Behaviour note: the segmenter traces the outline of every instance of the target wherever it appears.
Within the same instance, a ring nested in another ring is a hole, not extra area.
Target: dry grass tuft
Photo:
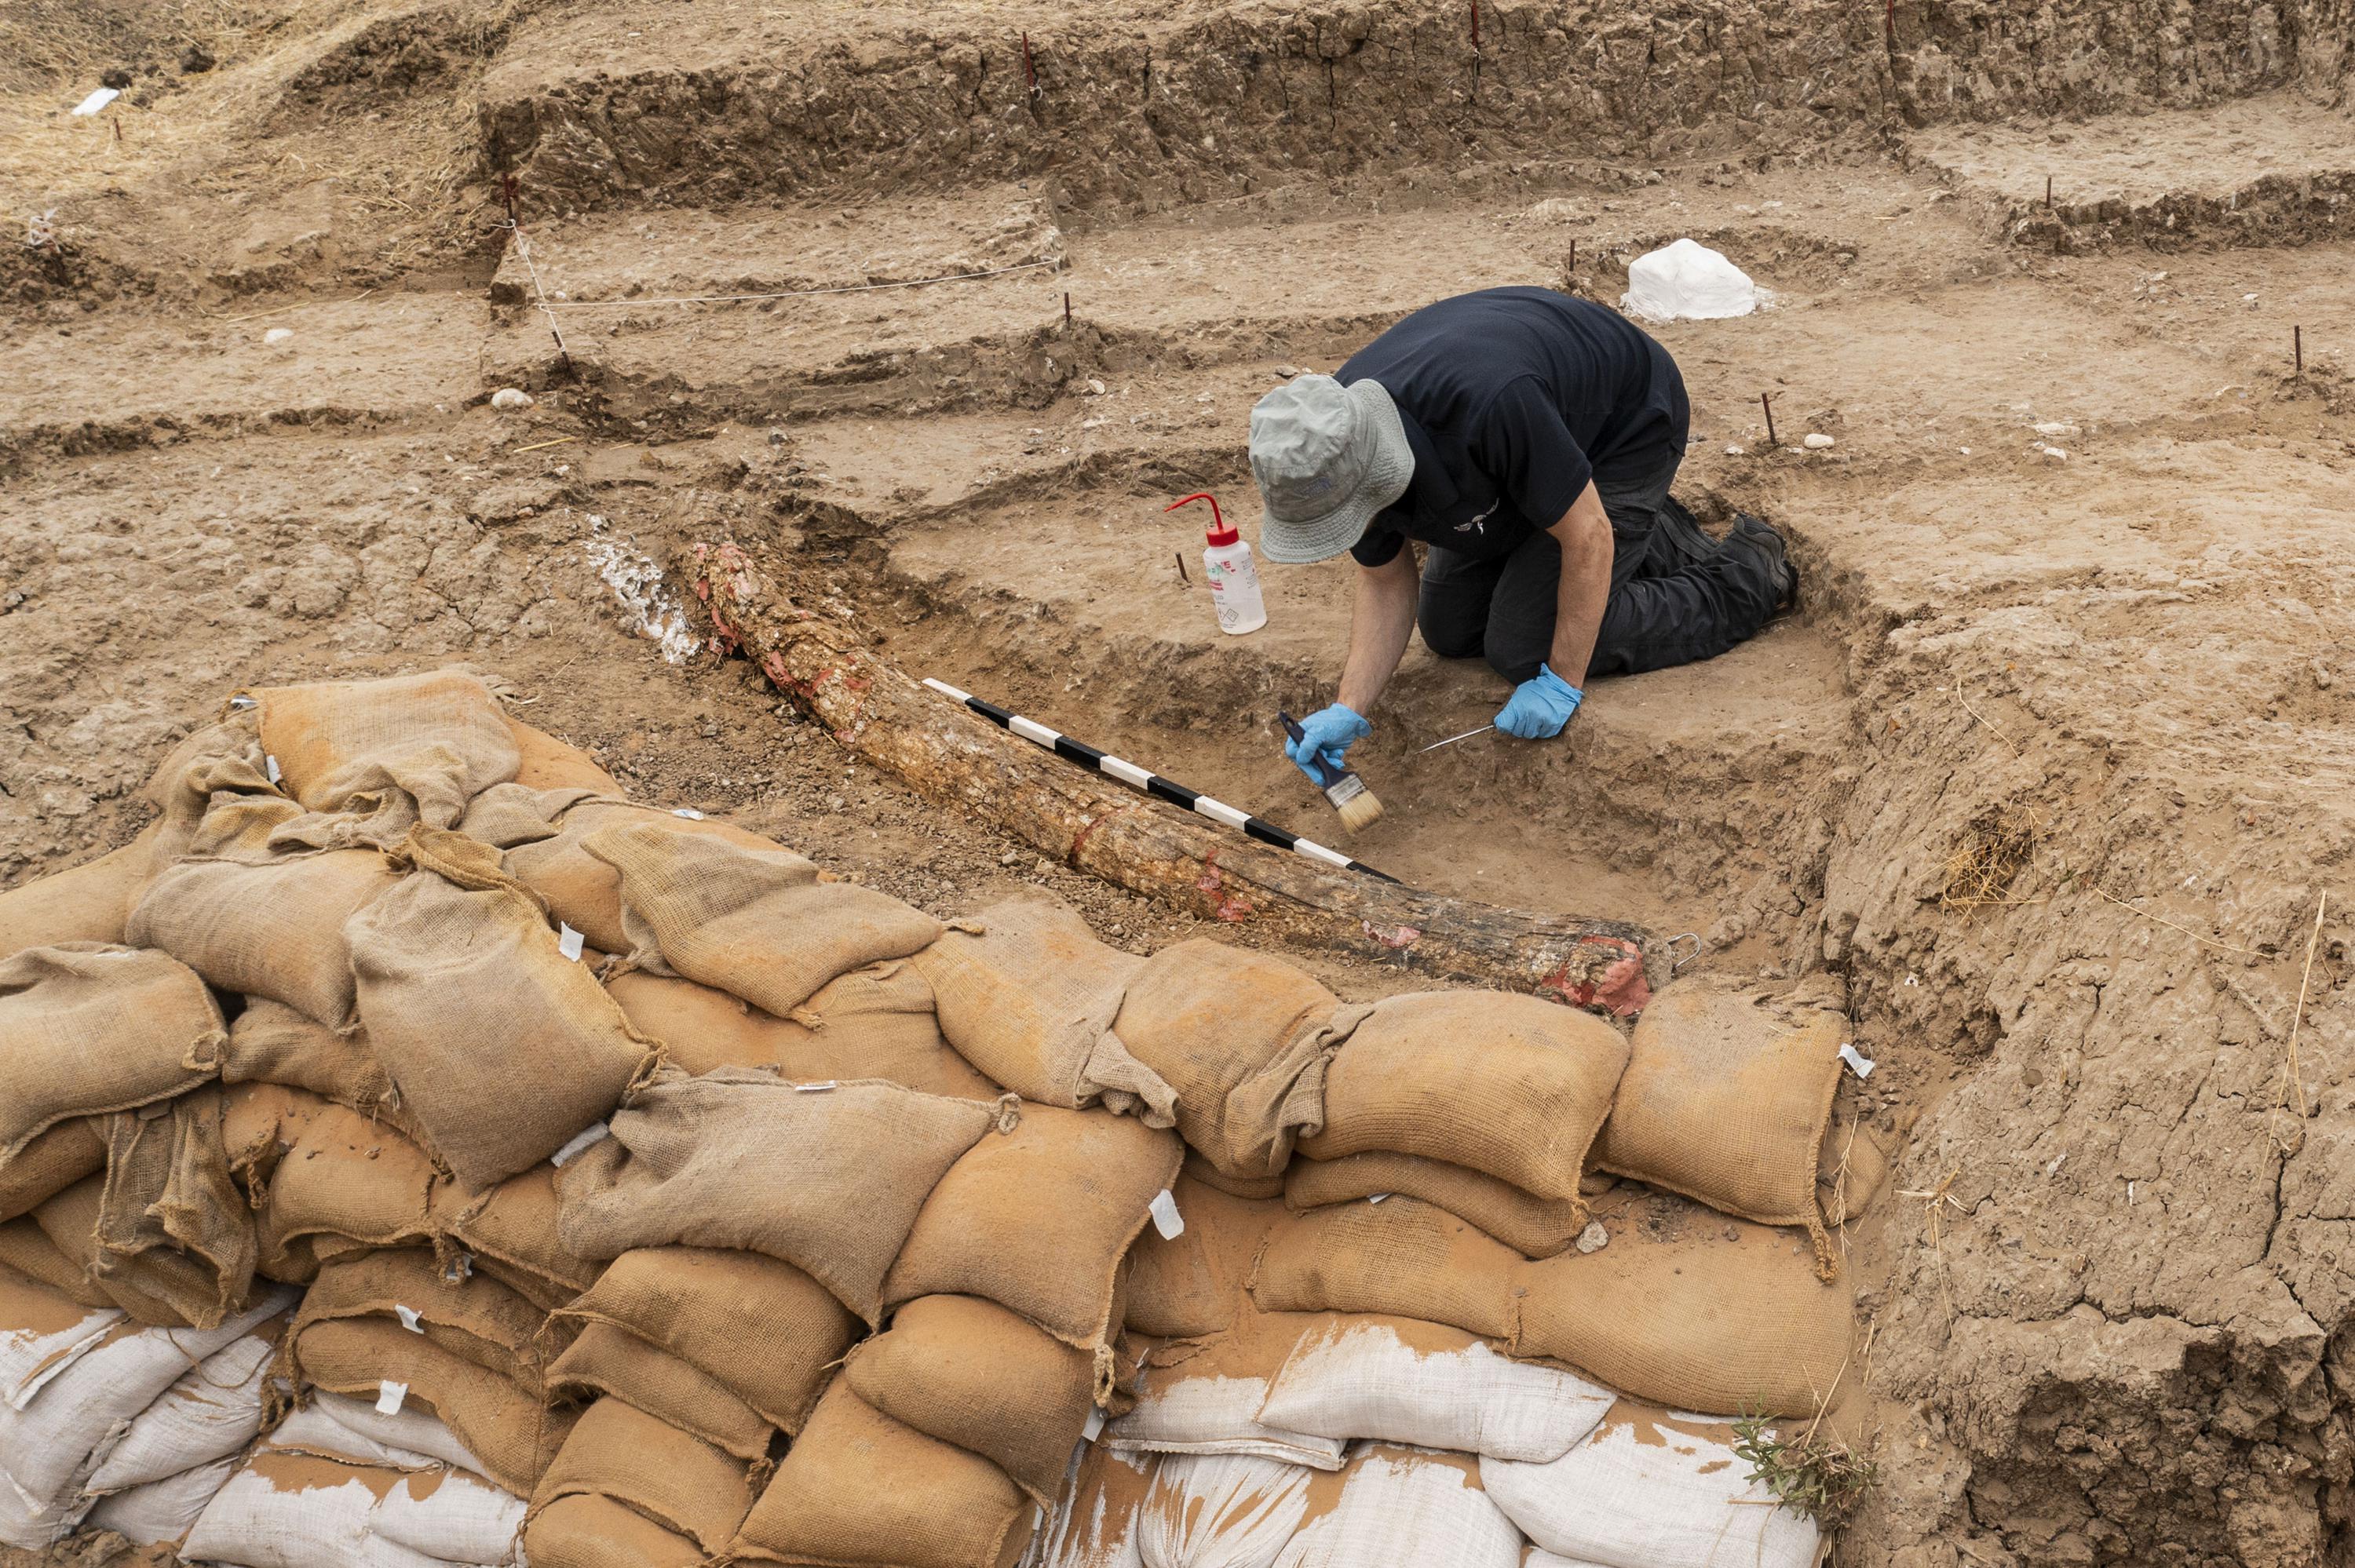
[[[1762,1414],[1745,1414],[1735,1425],[1734,1454],[1751,1466],[1748,1480],[1764,1484],[1780,1504],[1814,1520],[1827,1531],[1839,1530],[1879,1480],[1877,1465],[1849,1445],[1811,1425],[1805,1433],[1790,1439],[1777,1436]]]
[[[1983,813],[1962,832],[1946,861],[1945,883],[1939,902],[1941,910],[1968,912],[1984,906],[2034,902],[2011,898],[2009,892],[2019,874],[2031,862],[2041,835],[2041,818],[2030,808],[2004,806]]]

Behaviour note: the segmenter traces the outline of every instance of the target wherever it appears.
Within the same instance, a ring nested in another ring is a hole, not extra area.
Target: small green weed
[[[1848,1444],[1819,1436],[1813,1426],[1797,1437],[1778,1437],[1764,1414],[1744,1414],[1735,1425],[1734,1454],[1751,1467],[1749,1480],[1764,1484],[1780,1503],[1833,1531],[1843,1525],[1878,1479],[1878,1465],[1856,1453]]]

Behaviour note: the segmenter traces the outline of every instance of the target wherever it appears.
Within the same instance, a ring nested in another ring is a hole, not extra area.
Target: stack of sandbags
[[[1778,1505],[1764,1484],[1748,1479],[1750,1467],[1732,1449],[1737,1436],[1732,1424],[1622,1401],[1578,1446],[1550,1464],[1482,1458],[1479,1471],[1490,1499],[1539,1547],[1528,1560],[1529,1568],[1809,1568],[1819,1559],[1819,1528],[1804,1515]]]
[[[0,1058],[10,1065],[0,1083],[0,1262],[84,1300],[111,1302],[144,1324],[212,1328],[243,1306],[251,1287],[256,1255],[252,1226],[229,1181],[219,1091],[209,1086],[225,1038],[220,1007],[197,973],[163,954],[101,943],[29,948],[0,960]]]
[[[1591,1148],[1629,1057],[1627,1043],[1603,1020],[1529,996],[1484,991],[1440,991],[1392,997],[1374,1004],[1348,1033],[1325,1070],[1322,1128],[1303,1137],[1285,1184],[1285,1202],[1295,1210],[1389,1193],[1409,1196],[1446,1210],[1530,1257],[1551,1256],[1566,1249],[1586,1223],[1580,1188]]]
[[[1042,1513],[1092,1409],[1113,1397],[1119,1265],[1180,1162],[1175,1137],[1112,1113],[953,1098],[877,1080],[792,1084],[771,1073],[726,1068],[691,1078],[667,1069],[639,1088],[562,1177],[562,1238],[575,1252],[616,1259],[602,1280],[567,1314],[586,1325],[553,1375],[631,1404],[741,1462],[761,1458],[751,1443],[772,1427],[794,1436],[730,1550],[741,1557],[986,1568]],[[770,1307],[759,1366],[740,1338],[751,1305],[746,1287]],[[810,1400],[860,1325],[881,1328],[816,1400]],[[655,1363],[689,1376],[657,1394],[651,1373],[611,1370]],[[674,1275],[709,1282],[674,1290]]]
[[[436,1421],[411,1407],[392,1410],[324,1394],[290,1415],[237,1466],[204,1509],[177,1551],[183,1559],[257,1568],[306,1568],[327,1563],[369,1568],[443,1568],[443,1564],[486,1565],[510,1563],[526,1506],[521,1499],[485,1477],[477,1460]]]
[[[1252,1289],[1265,1310],[1380,1313],[1449,1324],[1508,1345],[1516,1356],[1558,1359],[1622,1392],[1671,1406],[1720,1414],[1812,1412],[1836,1378],[1849,1351],[1850,1315],[1847,1294],[1817,1277],[1812,1249],[1789,1232],[1733,1222],[1673,1197],[1628,1187],[1596,1201],[1593,1213],[1610,1238],[1604,1247],[1532,1262],[1442,1210],[1409,1198],[1324,1208],[1297,1216],[1270,1238]]]
[[[1263,1311],[1253,1303],[1247,1289],[1254,1261],[1284,1213],[1277,1202],[1237,1197],[1188,1176],[1176,1189],[1185,1230],[1172,1238],[1151,1233],[1133,1250],[1126,1292],[1126,1322],[1132,1332],[1146,1339],[1133,1408],[1105,1427],[1103,1442],[1115,1450],[1142,1454],[1252,1457],[1330,1470],[1340,1467],[1347,1440],[1284,1427],[1261,1419],[1270,1387],[1301,1338],[1324,1323],[1315,1315]]]
[[[97,1508],[151,1540],[173,1540],[224,1477],[220,1462],[244,1446],[261,1424],[268,1367],[290,1293],[267,1292],[250,1306],[205,1329],[145,1327],[114,1306],[87,1307],[10,1270],[0,1268],[0,1542],[35,1551],[60,1539]]]

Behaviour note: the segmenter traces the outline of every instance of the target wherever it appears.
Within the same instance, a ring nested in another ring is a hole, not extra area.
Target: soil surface
[[[2355,1056],[2354,408],[2344,7],[2243,3],[1568,9],[1412,5],[1286,12],[1139,0],[1057,7],[179,2],[142,7],[28,1],[0,20],[0,885],[66,868],[130,837],[144,820],[135,791],[171,741],[241,685],[468,662],[646,799],[726,813],[942,914],[1041,886],[1140,952],[1191,927],[857,764],[745,666],[706,652],[675,591],[682,548],[729,536],[780,540],[894,658],[1330,842],[1338,826],[1279,752],[1274,716],[1329,702],[1348,624],[1348,568],[1266,568],[1268,628],[1221,637],[1200,587],[1199,517],[1162,507],[1207,488],[1256,536],[1243,423],[1252,399],[1299,368],[1327,369],[1407,309],[1475,286],[1544,283],[1615,303],[1635,255],[1687,234],[1722,249],[1776,296],[1753,318],[1663,326],[1696,409],[1681,493],[1711,527],[1743,508],[1785,529],[1805,577],[1800,610],[1711,664],[1597,683],[1561,739],[1418,748],[1487,721],[1507,693],[1487,670],[1412,652],[1354,758],[1389,811],[1349,852],[1416,885],[1497,903],[1699,934],[1705,972],[1838,979],[1874,1075],[1842,1098],[1895,1152],[1895,1175],[1849,1257],[1861,1328],[1849,1424],[1876,1448],[1883,1483],[1838,1547],[1847,1564],[2324,1564],[2355,1551]],[[1412,987],[1413,976],[1339,955],[1301,957],[1349,997]],[[67,111],[117,67],[134,86],[102,115]]]

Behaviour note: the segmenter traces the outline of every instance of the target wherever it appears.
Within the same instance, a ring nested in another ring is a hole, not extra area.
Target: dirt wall
[[[1634,163],[1796,154],[1843,133],[1912,122],[2194,104],[2284,84],[2310,48],[2313,77],[2332,77],[2346,18],[2318,11],[2287,26],[2273,4],[2233,0],[2073,1],[2030,8],[1948,0],[1870,5],[1648,4],[1629,6],[1348,5],[1282,11],[1225,9],[1150,26],[1114,17],[1040,17],[1028,33],[1028,70],[1018,17],[832,35],[820,24],[762,44],[737,36],[623,71],[577,67],[563,25],[522,34],[485,83],[479,126],[490,166],[519,169],[542,199],[581,210],[628,202],[709,203],[856,185],[1051,177],[1074,204],[1149,209],[1352,170],[1518,158]]]

